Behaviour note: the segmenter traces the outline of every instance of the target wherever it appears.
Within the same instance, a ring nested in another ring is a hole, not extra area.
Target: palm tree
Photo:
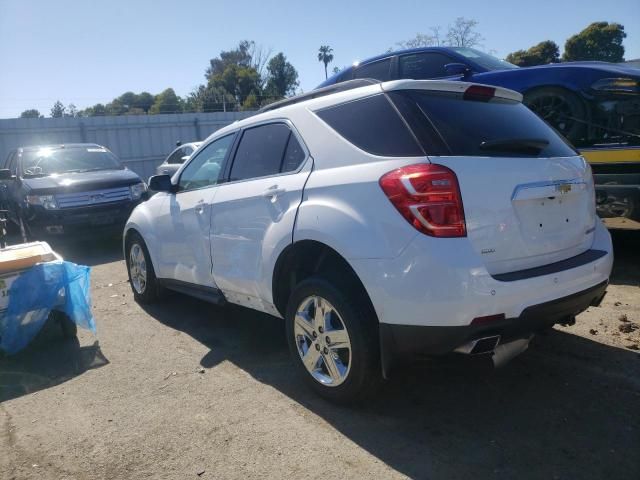
[[[324,45],[319,48],[318,61],[324,63],[325,75],[325,79],[329,78],[328,77],[327,68],[328,64],[332,61],[334,57],[332,53],[332,47]]]

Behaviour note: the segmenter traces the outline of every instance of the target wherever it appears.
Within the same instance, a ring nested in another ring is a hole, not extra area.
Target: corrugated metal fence
[[[204,139],[213,132],[235,121],[251,115],[255,112],[215,112],[207,113],[113,116],[105,116],[81,118],[7,119],[0,120],[0,169],[10,150],[20,146],[67,143],[95,143],[105,146],[115,153],[125,165],[137,173],[145,180],[155,173],[155,169],[175,146],[176,141],[180,140],[184,143]]]

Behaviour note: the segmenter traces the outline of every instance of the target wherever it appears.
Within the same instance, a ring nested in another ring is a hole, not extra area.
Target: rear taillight
[[[436,237],[466,237],[466,230],[463,206],[457,178],[454,172],[445,166],[434,164],[416,164],[394,170],[382,176],[379,181],[381,188],[395,207],[412,226],[424,234]]]

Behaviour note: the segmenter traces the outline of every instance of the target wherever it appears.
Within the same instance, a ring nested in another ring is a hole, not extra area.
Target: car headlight
[[[137,200],[141,198],[142,196],[146,191],[146,187],[145,183],[141,182],[130,186],[131,197],[133,200]]]
[[[640,80],[629,78],[604,78],[595,82],[591,87],[593,90],[601,92],[607,92],[629,94],[640,93]]]
[[[54,195],[27,195],[26,198],[26,202],[30,205],[39,205],[43,207],[48,210],[57,209],[58,207],[56,200]]]

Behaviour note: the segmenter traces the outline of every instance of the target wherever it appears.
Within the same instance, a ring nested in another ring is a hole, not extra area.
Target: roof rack
[[[325,96],[335,93],[375,84],[382,83],[378,80],[367,78],[363,78],[346,81],[325,87],[310,91],[310,92],[285,99],[269,104],[261,108],[257,113],[262,113],[298,103],[308,100]]]

